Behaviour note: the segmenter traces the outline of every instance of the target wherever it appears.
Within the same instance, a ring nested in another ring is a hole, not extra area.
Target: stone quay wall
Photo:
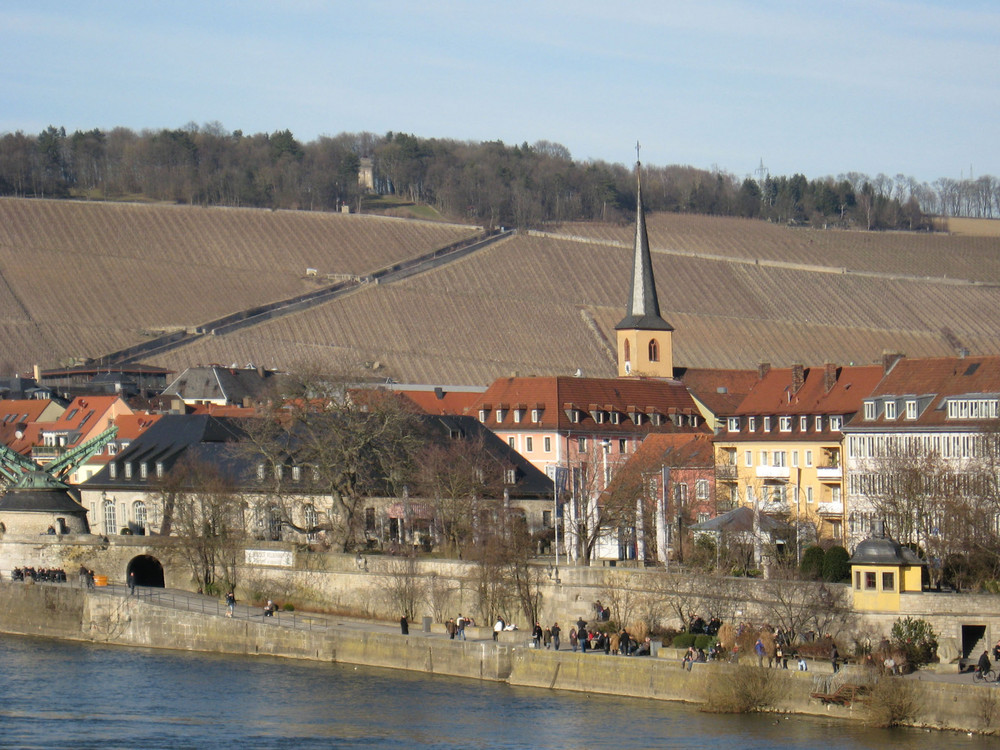
[[[580,618],[592,619],[594,601],[601,598],[607,606],[609,588],[618,591],[623,601],[631,598],[637,615],[639,599],[655,599],[661,626],[680,626],[674,604],[687,597],[691,608],[704,615],[710,599],[727,621],[767,622],[782,603],[774,601],[774,581],[702,577],[693,597],[690,583],[677,585],[684,590],[674,595],[665,579],[674,574],[660,569],[539,565],[541,600],[540,620],[546,624],[557,621],[565,627]],[[242,566],[237,596],[242,602],[270,598],[280,603],[291,602],[299,609],[344,613],[385,620],[398,620],[398,606],[391,593],[394,581],[406,568],[406,560],[382,555],[361,556],[304,550],[284,543],[253,542],[253,549],[265,560],[276,553],[288,561],[285,565],[254,564]],[[174,537],[113,536],[106,539],[89,535],[15,537],[7,533],[0,544],[0,576],[7,581],[14,566],[62,567],[72,579],[81,564],[107,577],[111,583],[125,583],[129,562],[146,554],[162,563],[166,587],[194,590],[191,577]],[[962,625],[984,625],[987,644],[1000,640],[1000,595],[925,593],[903,595],[900,612],[855,613],[843,636],[863,635],[875,639],[888,634],[896,619],[908,615],[929,620],[949,655],[962,644]],[[415,570],[427,592],[417,611],[418,621],[427,616],[437,624],[460,613],[482,618],[477,606],[476,565],[461,560],[418,560]],[[849,603],[851,593],[845,585],[835,586]],[[531,623],[517,622],[524,630]]]
[[[454,641],[421,633],[406,636],[383,629],[333,626],[309,630],[168,608],[137,598],[64,586],[0,585],[0,631],[21,634],[118,645],[256,656],[272,656],[410,670],[424,673],[507,682],[511,685],[702,704],[720,679],[737,667],[727,664],[696,664],[687,672],[675,658],[630,658],[547,650],[483,641]],[[919,707],[913,725],[968,731],[992,730],[983,719],[987,701],[996,708],[999,699],[995,687],[906,680]],[[810,692],[830,690],[831,675],[827,673],[769,670],[779,686],[774,711],[863,720],[866,714],[862,703],[851,707],[827,706],[810,697]],[[840,673],[845,682],[855,680],[850,666]]]

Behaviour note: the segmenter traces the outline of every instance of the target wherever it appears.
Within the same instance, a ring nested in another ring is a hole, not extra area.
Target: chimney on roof
[[[883,374],[887,374],[900,359],[904,358],[905,355],[896,352],[884,351],[882,355],[882,360]]]
[[[763,380],[770,371],[771,367],[770,363],[766,362],[761,362],[758,366],[758,376],[760,380]]]
[[[829,393],[837,383],[838,373],[838,367],[832,363],[826,363],[824,366],[824,388],[826,393]]]
[[[33,378],[36,382],[36,383],[40,382],[41,376],[41,372],[40,365],[34,363],[33,368]]]
[[[792,392],[798,392],[804,384],[804,365],[797,363],[792,365]]]
[[[438,386],[434,388],[434,394],[438,400],[442,400],[444,397],[444,392],[442,387]]]

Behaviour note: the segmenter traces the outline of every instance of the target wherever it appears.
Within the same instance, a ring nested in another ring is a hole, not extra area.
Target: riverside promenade
[[[695,664],[691,671],[684,670],[675,651],[664,648],[658,657],[630,657],[528,648],[529,631],[504,634],[504,642],[495,643],[489,627],[468,629],[466,640],[451,640],[440,625],[425,631],[422,622],[410,624],[408,635],[402,635],[399,623],[336,615],[279,611],[267,618],[261,608],[238,603],[231,619],[223,600],[181,590],[136,588],[134,596],[122,585],[86,589],[74,584],[0,583],[0,632],[136,647],[169,649],[252,656],[269,656],[360,665],[501,682],[521,686],[703,704],[716,686],[732,678],[734,665],[720,663]],[[910,725],[969,731],[993,730],[992,722],[984,722],[985,702],[1000,703],[1000,688],[972,684],[970,675],[943,675],[921,672],[905,679],[919,708]],[[779,689],[770,710],[851,720],[865,720],[864,705],[831,706],[809,697],[812,692],[830,692],[840,682],[863,679],[860,667],[846,667],[834,676],[828,663],[816,662],[811,671],[771,670]]]

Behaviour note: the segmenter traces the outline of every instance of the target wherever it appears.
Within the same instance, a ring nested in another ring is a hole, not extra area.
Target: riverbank
[[[689,673],[674,658],[631,658],[531,649],[523,643],[494,643],[487,629],[472,631],[470,640],[460,641],[412,625],[409,635],[402,635],[398,624],[301,614],[265,618],[243,607],[230,619],[215,600],[177,591],[171,605],[125,595],[119,590],[88,590],[65,585],[20,585],[0,584],[0,632],[130,646],[243,655],[263,655],[380,667],[507,683],[514,685],[702,704],[721,681],[731,678],[733,666],[725,664],[696,664]],[[992,731],[1000,715],[1000,688],[907,678],[906,686],[918,708],[909,725],[967,731]],[[863,704],[848,706],[825,705],[809,695],[813,692],[829,692],[835,682],[854,679],[849,667],[838,675],[776,670],[770,675],[777,685],[773,711],[864,721],[866,716]]]

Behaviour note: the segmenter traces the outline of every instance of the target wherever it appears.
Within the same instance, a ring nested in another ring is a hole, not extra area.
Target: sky
[[[0,14],[0,131],[36,134],[51,124],[69,131],[126,127],[137,131],[219,123],[224,129],[255,133],[289,129],[301,142],[344,132],[407,132],[421,137],[531,144],[541,140],[563,144],[575,159],[632,164],[638,140],[644,165],[681,164],[751,177],[762,163],[772,175],[802,174],[811,179],[854,172],[913,177],[922,182],[1000,174],[1000,75],[1000,4],[989,0],[759,0],[503,2],[451,0],[341,2],[314,0],[143,0],[3,0]]]

